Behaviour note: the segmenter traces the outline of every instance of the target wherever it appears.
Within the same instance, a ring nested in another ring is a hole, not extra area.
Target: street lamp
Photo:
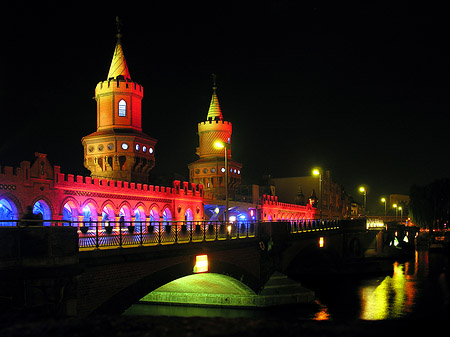
[[[314,168],[312,171],[313,176],[315,176],[319,178],[319,199],[319,218],[321,218],[322,204],[322,176],[321,172],[318,168]]]
[[[364,210],[367,215],[367,191],[365,187],[361,186],[359,189],[360,192],[363,193],[363,200]]]
[[[392,207],[395,208],[395,215],[397,221],[397,216],[398,208],[397,204],[393,204]]]
[[[387,214],[387,205],[386,198],[382,197],[384,198],[381,198],[381,202],[385,203],[384,204],[385,210],[385,218]]]
[[[402,221],[402,210],[403,210],[401,206],[399,206],[398,209],[399,209],[401,214],[400,219],[400,225]]]
[[[228,222],[228,149],[230,145],[221,141],[216,141],[213,146],[217,149],[224,149],[224,156],[225,176],[225,214],[224,212],[225,217],[225,221]]]

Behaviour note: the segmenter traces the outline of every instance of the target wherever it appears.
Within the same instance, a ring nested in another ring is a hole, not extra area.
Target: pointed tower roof
[[[211,101],[207,117],[208,120],[223,120],[222,112],[221,111],[216,92],[217,88],[215,79],[216,77],[214,73],[213,76],[213,92]]]
[[[121,38],[122,36],[120,32],[120,28],[121,24],[119,19],[117,16],[116,20],[118,33],[117,34],[117,41],[110,68],[109,70],[107,79],[116,78],[121,75],[126,79],[131,80],[131,78],[124,55],[123,50],[121,43]]]

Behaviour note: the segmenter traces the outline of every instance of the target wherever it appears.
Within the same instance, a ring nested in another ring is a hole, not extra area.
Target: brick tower
[[[118,24],[117,41],[107,79],[98,83],[95,90],[95,99],[97,103],[97,131],[83,138],[82,142],[84,149],[84,166],[91,171],[91,177],[142,183],[147,183],[149,173],[155,164],[155,146],[157,141],[153,138],[142,132],[141,121],[141,103],[143,96],[143,87],[132,80],[126,62],[122,47],[120,29]]]
[[[197,161],[193,162],[188,165],[190,177],[190,182],[198,184],[203,184],[205,198],[211,200],[225,200],[225,164],[224,149],[219,149],[214,146],[215,142],[219,141],[227,145],[228,171],[228,188],[229,196],[231,196],[236,188],[241,182],[241,174],[242,164],[231,159],[231,145],[232,125],[230,122],[224,121],[216,93],[217,89],[216,84],[214,79],[212,97],[206,121],[198,123],[199,146],[196,150],[196,154],[200,157]]]

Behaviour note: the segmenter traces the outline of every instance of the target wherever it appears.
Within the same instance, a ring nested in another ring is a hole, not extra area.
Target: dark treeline
[[[445,224],[447,224],[447,228],[450,218],[450,179],[441,179],[424,186],[412,185],[410,192],[410,212],[413,222],[421,227],[431,229],[443,229]]]

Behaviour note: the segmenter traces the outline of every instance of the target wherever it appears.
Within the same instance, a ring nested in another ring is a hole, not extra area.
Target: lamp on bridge
[[[363,205],[364,211],[367,215],[367,189],[363,186],[362,185],[359,189],[360,192],[363,193]]]
[[[382,197],[384,198],[381,198],[381,202],[385,203],[384,204],[385,210],[385,214],[384,214],[386,218],[387,212],[387,205],[386,198]]]
[[[321,218],[322,204],[322,174],[320,170],[321,169],[315,168],[312,171],[313,176],[315,176],[319,178],[319,218]]]
[[[224,156],[225,176],[225,211],[224,215],[225,217],[225,221],[228,222],[228,149],[230,146],[230,144],[224,142],[217,140],[219,141],[215,141],[214,146],[217,149],[224,149]]]
[[[392,207],[395,208],[395,216],[397,219],[398,209],[398,205],[397,204],[393,204]]]

